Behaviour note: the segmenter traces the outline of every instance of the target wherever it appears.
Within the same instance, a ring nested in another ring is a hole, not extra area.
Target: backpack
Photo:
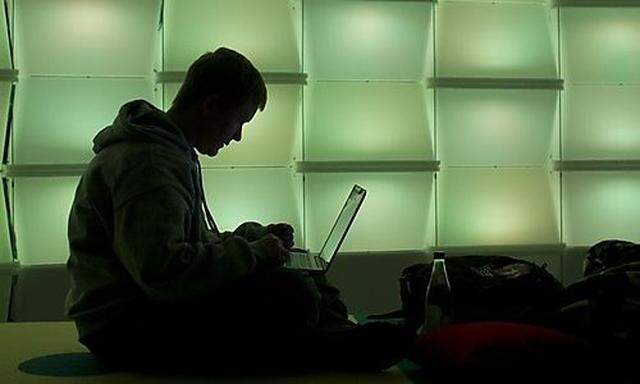
[[[546,265],[540,266],[530,262],[506,256],[485,256],[471,255],[469,256],[446,258],[447,273],[451,285],[454,317],[453,323],[461,323],[479,321],[507,321],[533,323],[558,307],[563,289],[562,284],[546,270]],[[373,319],[400,317],[404,319],[407,325],[417,327],[423,322],[426,290],[431,275],[432,263],[411,265],[403,270],[400,279],[400,294],[403,307],[398,311],[383,315],[369,316]]]

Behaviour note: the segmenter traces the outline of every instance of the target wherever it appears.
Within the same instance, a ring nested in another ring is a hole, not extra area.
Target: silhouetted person
[[[165,113],[144,100],[132,101],[122,106],[113,124],[103,129],[94,139],[94,157],[79,183],[70,214],[68,231],[70,255],[67,265],[72,277],[72,286],[67,298],[68,316],[75,321],[80,341],[106,362],[129,368],[168,369],[218,369],[239,367],[251,370],[259,366],[278,369],[289,367],[379,369],[392,365],[400,359],[407,341],[403,334],[383,325],[357,326],[347,320],[347,311],[336,289],[326,284],[323,276],[282,268],[293,242],[293,228],[283,223],[264,226],[251,222],[243,224],[233,232],[219,232],[205,202],[199,160],[194,148],[203,154],[214,156],[225,146],[241,139],[243,125],[251,120],[258,109],[264,110],[268,92],[260,73],[245,57],[229,49],[221,48],[203,55],[192,64],[171,108]],[[259,195],[261,185],[246,185]]]

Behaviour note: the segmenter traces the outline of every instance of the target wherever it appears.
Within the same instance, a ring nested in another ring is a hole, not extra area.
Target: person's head
[[[214,52],[207,52],[195,61],[188,70],[186,77],[169,110],[169,115],[176,119],[193,146],[201,153],[213,156],[222,148],[233,140],[241,141],[243,124],[251,120],[258,109],[264,110],[267,99],[267,90],[262,76],[249,60],[239,53],[226,48],[219,48]]]

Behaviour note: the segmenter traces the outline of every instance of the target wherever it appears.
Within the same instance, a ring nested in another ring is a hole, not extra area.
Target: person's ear
[[[220,108],[220,96],[216,94],[206,95],[201,104],[202,109],[201,111],[203,116],[207,118],[213,115],[218,113]]]

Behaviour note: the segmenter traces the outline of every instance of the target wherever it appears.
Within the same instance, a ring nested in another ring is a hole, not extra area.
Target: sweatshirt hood
[[[117,116],[112,125],[106,127],[99,132],[93,140],[93,150],[96,154],[111,145],[121,142],[138,142],[157,143],[174,149],[183,152],[192,159],[197,156],[181,130],[170,120],[166,113],[144,100],[136,100],[125,104],[121,107]]]

